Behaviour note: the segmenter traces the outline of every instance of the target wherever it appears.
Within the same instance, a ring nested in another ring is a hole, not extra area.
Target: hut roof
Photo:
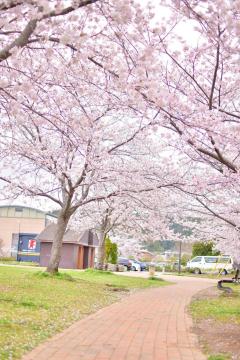
[[[98,239],[96,235],[90,230],[86,230],[80,233],[70,229],[67,229],[63,237],[63,243],[65,243],[78,244],[88,246],[98,246]],[[56,224],[51,223],[35,238],[41,242],[52,242],[54,237],[56,233],[57,228]]]

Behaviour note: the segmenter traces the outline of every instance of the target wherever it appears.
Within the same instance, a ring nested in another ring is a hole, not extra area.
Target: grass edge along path
[[[202,320],[212,319],[215,322],[210,324],[214,327],[214,323],[216,324],[221,324],[224,332],[224,325],[230,324],[232,323],[238,325],[240,328],[240,285],[231,285],[227,285],[233,289],[233,293],[229,295],[223,292],[219,292],[219,296],[198,298],[192,301],[189,307],[190,313],[193,318],[195,322],[196,327],[198,327],[197,323]],[[232,357],[229,352],[214,352],[213,349],[209,350],[211,346],[210,347],[207,340],[208,336],[206,335],[203,339],[203,343],[204,349],[208,356],[208,360],[230,360]],[[226,343],[228,340],[227,335],[226,337]]]
[[[84,271],[77,271],[71,270],[62,272],[57,276],[51,276],[44,272],[40,272],[38,268],[22,268],[11,266],[0,267],[0,360],[6,360],[19,359],[22,355],[35,347],[40,343],[66,328],[76,321],[108,305],[121,299],[121,295],[131,290],[167,285],[167,281],[157,280],[152,280],[119,276],[108,272],[101,272],[92,270]]]

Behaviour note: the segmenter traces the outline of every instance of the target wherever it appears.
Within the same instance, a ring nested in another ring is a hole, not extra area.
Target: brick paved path
[[[196,337],[191,331],[192,322],[186,312],[186,306],[190,301],[193,294],[212,285],[212,281],[207,279],[186,278],[186,277],[179,278],[170,277],[170,280],[176,280],[177,284],[160,288],[148,289],[136,293],[125,298],[121,301],[99,311],[79,321],[63,332],[38,347],[21,360],[146,360],[203,360],[207,358],[199,351]]]

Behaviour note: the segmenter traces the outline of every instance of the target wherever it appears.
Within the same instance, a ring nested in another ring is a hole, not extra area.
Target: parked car
[[[147,269],[147,267],[146,263],[138,261],[139,260],[131,260],[132,265],[131,269],[134,271],[143,271]]]
[[[147,264],[145,262],[141,261],[139,261],[141,267],[141,271],[143,271],[147,270]]]
[[[131,270],[134,271],[141,271],[141,267],[139,262],[135,260],[132,260],[131,258]]]
[[[147,269],[147,264],[145,262],[141,262],[140,260],[141,271],[146,271]]]
[[[197,256],[187,262],[187,269],[194,272],[194,273],[199,274],[206,272],[209,272],[216,271],[220,273],[225,275],[233,270],[233,262],[231,257],[229,256]]]
[[[132,264],[130,260],[126,258],[119,257],[118,260],[118,264],[121,265],[125,266],[127,269],[127,270],[131,270]]]

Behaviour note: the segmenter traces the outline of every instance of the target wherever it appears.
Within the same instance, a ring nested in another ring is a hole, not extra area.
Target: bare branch
[[[9,57],[11,56],[11,52],[15,47],[18,48],[22,48],[27,45],[30,41],[30,37],[34,32],[36,28],[38,22],[40,22],[45,19],[53,17],[61,16],[66,15],[80,8],[94,3],[100,0],[82,0],[84,1],[80,1],[78,5],[65,8],[58,12],[54,10],[46,14],[39,18],[30,20],[17,38],[12,42],[0,51],[0,62],[5,60]],[[12,7],[16,6],[24,2],[12,2]],[[3,11],[5,9],[3,8],[2,8]],[[1,6],[0,9],[1,10]]]

